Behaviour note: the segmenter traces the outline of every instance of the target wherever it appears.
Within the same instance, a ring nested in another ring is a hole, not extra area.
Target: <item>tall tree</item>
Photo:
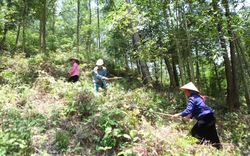
[[[170,86],[174,88],[178,87],[178,77],[176,80],[177,75],[175,78],[174,69],[174,65],[175,66],[173,63],[171,66],[170,60],[169,62],[170,58],[168,55],[170,54],[166,54],[164,57],[165,63],[167,67],[170,79]],[[162,0],[162,9],[165,21],[167,28],[171,29],[171,26],[170,26],[168,18],[169,18],[167,14],[167,2],[166,0]],[[171,50],[174,51],[175,47],[174,49],[172,44],[169,46],[171,46],[168,51],[171,52]],[[173,58],[172,60],[172,63],[174,62]]]
[[[42,0],[41,3],[42,8],[41,6],[40,20],[40,24],[39,39],[39,53],[40,53],[42,49],[42,51],[44,54],[48,54],[46,52],[46,8],[47,0]]]
[[[236,39],[236,49],[238,57],[240,70],[240,76],[243,82],[244,89],[246,102],[248,107],[248,111],[250,112],[250,92],[248,87],[245,86],[248,86],[249,82],[247,78],[247,74],[245,73],[244,66],[245,65],[242,58],[245,56],[240,54],[241,53],[245,53],[240,51],[243,49],[240,44],[239,39]]]
[[[142,79],[144,84],[147,84],[152,82],[152,78],[149,71],[146,61],[139,59],[138,60],[139,69],[141,70],[142,74]],[[134,31],[133,34],[133,43],[134,41],[135,49],[139,52],[137,53],[142,53],[142,51],[140,47],[141,40],[138,32],[136,31]],[[130,4],[131,2],[132,4],[132,0],[126,0],[126,3]],[[131,28],[133,29],[133,27],[134,23],[129,23],[131,24]],[[127,12],[130,12],[131,8],[128,8],[129,11]]]
[[[223,29],[222,17],[220,8],[219,7],[218,2],[217,0],[213,0],[212,2],[213,8],[216,13],[214,14],[216,22],[218,33],[222,50],[224,51],[223,54],[224,62],[225,66],[225,70],[227,83],[227,103],[229,110],[231,110],[232,112],[234,105],[234,91],[232,75],[231,66],[230,61],[228,55],[226,41]]]
[[[180,51],[181,47],[180,49],[180,42],[177,37],[177,33],[176,30],[178,29],[179,25],[178,19],[177,18],[175,22],[173,19],[174,18],[171,18],[170,23],[171,23],[172,35],[175,42],[176,51],[178,58],[179,68],[181,83],[181,85],[184,85],[185,81],[184,71],[183,58]],[[169,15],[170,17],[174,17],[174,15],[173,14],[171,9],[169,4],[167,8],[168,9]],[[179,17],[179,13],[178,12],[180,11],[176,10],[176,14],[175,16],[178,17]],[[176,26],[173,24],[176,23]]]
[[[26,9],[26,4],[27,6],[26,0],[23,0],[23,5],[20,21],[18,23],[18,28],[16,38],[15,45],[15,49],[16,49],[18,44],[21,27],[21,23],[23,27],[23,35],[24,37],[25,35],[25,30],[24,32],[25,27],[24,29],[25,25],[25,15],[24,17]],[[24,46],[23,47],[23,52],[24,50]],[[22,38],[24,39],[25,37]],[[24,43],[22,44],[24,45]]]
[[[188,68],[189,73],[188,71],[188,73],[192,82],[195,82],[194,70],[193,63],[193,59],[191,47],[191,36],[189,32],[189,28],[188,26],[187,19],[185,11],[186,4],[183,1],[181,7],[181,12],[180,12],[182,16],[183,20],[183,25],[187,39],[187,45],[186,49],[188,57],[188,64],[187,62]],[[191,5],[192,4],[188,3],[189,5],[189,9],[191,9]]]
[[[88,15],[89,13],[88,20],[88,25],[89,25],[87,33],[86,45],[87,49],[86,48],[87,54],[91,54],[91,43],[92,29],[90,29],[92,24],[92,15],[91,4],[91,0],[88,0]]]
[[[241,104],[240,105],[239,96],[238,78],[237,67],[237,58],[235,50],[234,36],[232,27],[231,18],[232,18],[231,15],[229,7],[228,0],[222,0],[222,2],[224,6],[226,13],[225,11],[225,15],[227,20],[227,29],[229,37],[229,43],[231,59],[232,73],[232,77],[233,95],[234,95],[233,102],[233,108],[239,109]]]

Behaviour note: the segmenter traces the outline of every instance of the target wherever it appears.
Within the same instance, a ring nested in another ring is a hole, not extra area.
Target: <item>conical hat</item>
[[[68,60],[72,61],[70,60],[75,60],[78,65],[80,63],[78,59],[74,57],[73,57]]]
[[[199,92],[199,91],[192,82],[190,82],[186,84],[179,89],[184,90],[186,89],[194,91]]]

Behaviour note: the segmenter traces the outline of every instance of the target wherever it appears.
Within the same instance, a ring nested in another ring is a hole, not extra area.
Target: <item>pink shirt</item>
[[[78,75],[78,64],[75,62],[72,66],[71,70],[69,72],[70,76],[73,76]]]

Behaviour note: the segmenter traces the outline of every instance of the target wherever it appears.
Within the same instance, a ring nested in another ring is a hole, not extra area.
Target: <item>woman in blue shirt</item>
[[[197,122],[194,126],[191,131],[192,136],[196,138],[200,141],[201,144],[205,142],[205,141],[209,141],[212,145],[218,149],[222,148],[220,141],[217,134],[215,123],[216,123],[216,119],[213,111],[209,106],[205,104],[205,99],[199,93],[199,91],[192,82],[189,82],[189,83],[181,87],[180,89],[184,91],[185,94],[188,98],[188,103],[186,109],[180,113],[173,115],[173,118],[181,117],[185,117],[190,115],[195,118]]]

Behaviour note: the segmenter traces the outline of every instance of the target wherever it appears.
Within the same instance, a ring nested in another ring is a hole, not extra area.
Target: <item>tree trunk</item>
[[[43,23],[42,27],[43,37],[43,53],[47,55],[46,48],[46,2],[47,0],[42,1],[44,2],[42,11],[43,17],[43,22],[41,23]]]
[[[15,48],[13,49],[16,49],[18,44],[20,34],[21,24],[21,22],[24,28],[25,24],[24,19],[25,21],[24,17],[25,18],[24,16],[26,8],[26,0],[23,0],[23,4],[24,2],[23,6],[24,4],[22,11],[21,17],[22,17],[18,24],[18,28],[16,38],[15,44]]]
[[[225,66],[225,70],[227,83],[227,104],[230,111],[233,111],[234,105],[234,99],[233,82],[231,68],[230,61],[228,56],[227,49],[226,40],[223,33],[222,22],[220,21],[221,19],[221,14],[216,0],[214,0],[212,1],[213,5],[213,8],[215,12],[218,12],[218,14],[214,14],[216,20],[217,28],[218,33],[221,46],[221,47],[223,50],[224,51],[223,56]]]
[[[169,60],[169,56],[168,58],[167,53],[164,57],[165,64],[166,64],[170,79],[170,86],[174,88],[176,88],[178,86],[178,82],[176,82],[176,81],[173,69],[171,66],[171,64]],[[162,7],[163,15],[164,13],[165,22],[168,28],[170,28],[170,26],[168,20],[168,16],[166,12],[167,6],[167,4],[165,0],[162,0],[162,5],[163,3]],[[177,79],[178,81],[178,78]]]
[[[179,41],[177,37],[176,38],[176,34],[175,30],[173,30],[172,35],[173,33],[173,38],[175,42],[176,50],[178,58],[179,65],[179,69],[181,80],[181,85],[184,85],[185,81],[184,73],[184,69],[182,57],[180,51]],[[169,5],[168,4],[168,9],[170,16],[171,18],[172,16],[171,9]],[[174,29],[175,29],[172,21],[171,24],[172,29]],[[177,26],[178,28],[178,24],[177,22]],[[164,19],[167,20],[167,18]]]
[[[196,57],[196,72],[197,82],[199,90],[200,91],[202,92],[202,84],[201,79],[200,68],[199,70],[200,66],[199,63],[198,50],[196,45],[195,50],[197,59]]]
[[[240,54],[245,52],[240,50],[242,50],[239,40],[237,38],[236,43],[236,49],[238,56],[239,62],[240,72],[240,76],[243,82],[244,88],[243,86],[245,93],[245,98],[248,108],[249,113],[250,111],[250,94],[249,87],[247,87],[249,83],[248,82],[249,78],[245,78],[248,76],[245,74],[245,70],[243,69],[247,69],[242,66],[245,65],[242,61],[241,57],[243,58],[246,56]]]
[[[20,32],[21,26],[21,22],[19,22],[18,27],[16,38],[15,42],[15,46],[14,51],[16,49],[18,44]]]
[[[39,47],[38,52],[41,53],[42,49],[42,39],[43,34],[42,30],[43,32],[42,26],[43,28],[43,21],[42,23],[43,19],[43,15],[41,11],[40,17],[40,21],[39,25],[40,23],[39,30]]]
[[[23,34],[22,38],[23,36],[22,41],[22,51],[25,52],[26,36],[25,31],[26,26],[25,28],[26,21],[25,23],[26,20],[24,18],[23,23],[23,29],[22,36]]]
[[[53,7],[53,11],[52,24],[52,34],[55,35],[55,30],[56,16],[56,9],[57,5],[56,7],[56,2],[54,2]]]
[[[235,50],[234,35],[232,31],[231,21],[231,17],[229,7],[228,2],[227,0],[223,0],[223,4],[226,11],[225,15],[227,19],[227,29],[229,36],[229,43],[231,59],[232,71],[233,88],[234,94],[233,93],[234,97],[233,100],[234,105],[233,106],[235,109],[239,109],[241,105],[239,98],[239,90],[238,83],[237,62],[237,58]]]
[[[139,59],[138,60],[138,65],[140,66],[140,70],[142,73],[142,79],[144,84],[147,84],[152,82],[152,78],[149,71],[146,61]],[[134,32],[132,38],[133,38],[133,42],[135,46],[135,50],[136,48],[138,52],[139,52],[140,54],[141,50],[139,46],[140,42],[141,42],[138,32]],[[127,3],[129,3],[133,0],[126,0]],[[131,23],[131,27],[133,27],[133,23]],[[130,11],[130,8],[127,9]],[[139,72],[139,69],[138,70]]]
[[[6,39],[6,35],[8,31],[8,25],[7,21],[4,25],[4,31],[2,40],[0,44],[0,50],[4,49],[4,43]]]
[[[186,16],[184,12],[183,12],[182,12],[184,23],[183,22],[185,30],[185,31],[187,38],[187,50],[186,48],[188,55],[188,71],[189,71],[188,73],[190,76],[191,81],[195,83],[194,69],[193,65],[193,61],[191,49],[191,38],[189,32],[189,28],[188,28]],[[185,6],[182,6],[182,11],[183,11],[183,7]]]
[[[174,75],[173,69],[169,60],[169,58],[167,54],[164,56],[164,60],[169,74],[170,80],[170,86],[174,88],[178,87],[177,86]]]
[[[76,46],[78,55],[79,53],[79,28],[80,14],[80,0],[77,0],[77,28],[76,32],[77,34],[76,33],[77,46],[76,44],[77,48]]]
[[[91,29],[88,29],[87,34],[86,45],[87,51],[86,49],[87,53],[87,55],[88,57],[91,53],[91,33],[92,35]],[[91,4],[91,0],[89,0],[88,3],[89,15],[88,24],[91,25],[92,23],[92,15]]]
[[[144,84],[147,84],[152,82],[152,78],[149,72],[148,66],[147,66],[146,62],[140,59],[139,60],[138,62],[141,68],[142,75],[142,79]],[[133,39],[135,46],[139,53],[140,53],[141,49],[139,47],[140,41],[141,43],[140,38],[138,32],[135,32],[133,35]]]
[[[174,77],[176,84],[177,88],[178,87],[180,86],[179,81],[178,74],[176,66],[176,58],[174,57],[172,57],[172,65]]]
[[[101,48],[100,41],[100,17],[99,4],[99,0],[95,0],[97,1],[97,26],[98,32],[98,36],[97,41],[98,39],[98,51],[99,53]]]
[[[216,63],[213,61],[215,73],[217,83],[219,91],[223,90],[222,89],[221,85],[221,81],[220,81],[217,67]]]
[[[247,70],[248,75],[250,78],[250,66],[244,51],[245,51],[241,44],[240,43],[240,37],[238,35],[234,35],[236,36],[236,45],[238,45],[239,51],[239,55],[242,55],[244,62],[245,68],[243,69]]]

